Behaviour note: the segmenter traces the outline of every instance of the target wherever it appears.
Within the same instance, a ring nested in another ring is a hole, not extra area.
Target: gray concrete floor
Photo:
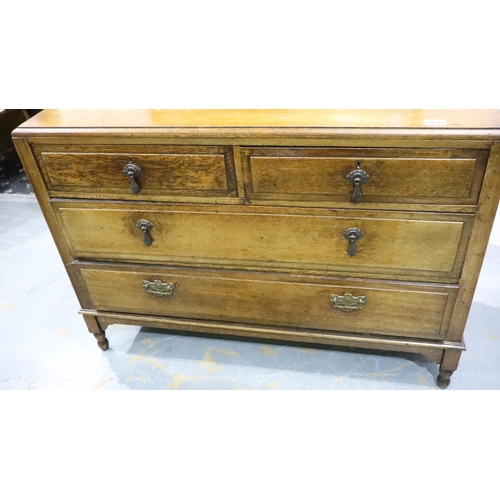
[[[320,349],[247,341],[200,337],[131,326],[113,325],[107,329],[111,349],[101,352],[77,312],[79,305],[37,203],[32,195],[0,195],[0,389],[268,389],[438,389],[434,382],[438,366],[419,355],[392,355],[363,351]],[[448,389],[500,389],[500,221],[497,217],[465,333],[467,349]]]

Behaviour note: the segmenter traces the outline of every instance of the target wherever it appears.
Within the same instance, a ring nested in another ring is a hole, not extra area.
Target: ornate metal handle
[[[143,282],[143,287],[147,293],[150,293],[158,297],[166,297],[171,296],[175,288],[175,283],[164,283],[160,280],[156,280],[152,282],[145,280]]]
[[[354,256],[357,254],[357,250],[355,242],[364,236],[364,234],[361,229],[357,228],[350,228],[345,230],[343,234],[345,238],[349,241],[349,245],[347,251],[350,256]]]
[[[364,307],[366,303],[366,296],[354,297],[351,293],[346,293],[342,296],[334,294],[330,294],[330,305],[334,308],[346,312],[358,311]]]
[[[141,220],[137,222],[136,227],[140,229],[144,234],[143,242],[146,246],[150,246],[152,244],[153,240],[149,233],[153,228],[153,224],[149,221],[145,220]]]
[[[136,181],[136,178],[140,177],[142,170],[139,166],[133,164],[129,158],[126,166],[124,167],[123,172],[130,180],[130,189],[132,193],[137,194],[140,192],[140,187]]]
[[[357,161],[355,170],[353,170],[347,175],[347,179],[354,185],[354,189],[351,195],[351,201],[355,203],[362,201],[362,196],[361,185],[367,182],[370,176],[367,172],[361,169],[361,161]]]

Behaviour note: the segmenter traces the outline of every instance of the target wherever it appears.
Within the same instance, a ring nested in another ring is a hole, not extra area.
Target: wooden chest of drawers
[[[31,119],[13,133],[14,140],[80,302],[86,325],[104,351],[109,346],[104,331],[109,324],[119,323],[282,340],[422,353],[441,365],[437,385],[446,387],[464,349],[463,333],[500,195],[500,111],[216,110],[45,111]]]

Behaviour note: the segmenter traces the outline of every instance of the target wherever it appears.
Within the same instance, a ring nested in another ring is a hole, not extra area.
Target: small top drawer
[[[55,197],[74,197],[110,199],[140,199],[145,200],[190,197],[236,197],[236,184],[232,148],[205,146],[122,145],[103,146],[99,145],[47,145],[36,147],[35,151],[50,194]]]
[[[242,148],[244,163],[244,178],[246,193],[249,199],[262,200],[280,200],[358,203],[364,204],[377,203],[459,205],[476,205],[488,156],[488,150],[458,149],[353,148],[263,148]]]

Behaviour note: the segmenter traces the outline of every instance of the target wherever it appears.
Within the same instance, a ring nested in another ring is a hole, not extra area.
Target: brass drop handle
[[[149,293],[158,297],[166,297],[171,296],[175,288],[175,283],[165,283],[160,280],[151,281],[145,280],[143,282],[143,288]]]
[[[153,224],[149,221],[145,220],[141,220],[137,222],[136,227],[140,229],[143,232],[144,236],[143,241],[144,245],[149,246],[152,244],[153,240],[149,233],[153,228]]]
[[[362,196],[361,185],[367,182],[370,176],[367,172],[361,169],[361,161],[356,161],[356,168],[347,175],[347,179],[352,183],[354,187],[353,191],[351,195],[351,202],[358,203],[362,201]]]
[[[345,312],[350,312],[357,311],[361,309],[365,306],[366,302],[366,296],[362,296],[356,297],[349,293],[345,293],[345,294],[341,296],[336,294],[330,294],[330,304],[333,308],[338,309]]]
[[[135,178],[141,177],[142,170],[138,165],[133,164],[129,158],[126,166],[124,167],[123,172],[130,180],[130,189],[132,193],[137,194],[140,192],[140,187]]]
[[[345,238],[349,241],[349,246],[348,244],[347,252],[350,256],[354,256],[357,254],[356,241],[365,236],[361,229],[357,228],[350,228],[345,230],[343,234]]]

